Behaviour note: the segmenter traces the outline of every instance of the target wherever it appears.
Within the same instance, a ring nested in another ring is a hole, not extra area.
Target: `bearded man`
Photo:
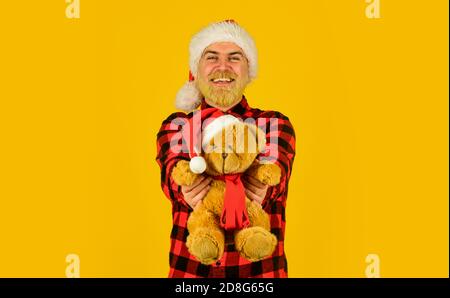
[[[161,184],[163,191],[172,203],[173,226],[171,236],[171,247],[169,257],[170,268],[169,277],[219,277],[223,278],[234,277],[287,277],[287,262],[284,250],[285,222],[285,212],[289,180],[295,155],[295,132],[287,117],[277,111],[264,111],[251,107],[243,94],[246,86],[257,76],[257,52],[254,42],[248,33],[234,21],[227,20],[209,25],[193,37],[190,44],[190,67],[189,80],[177,94],[176,107],[188,113],[177,112],[172,114],[163,122],[157,137],[157,161],[161,169]],[[177,185],[171,177],[172,169],[179,160],[189,160],[189,154],[181,150],[172,150],[174,136],[180,135],[180,119],[187,121],[193,117],[193,110],[200,109],[215,108],[225,113],[244,120],[248,118],[265,119],[266,133],[266,148],[270,148],[264,158],[280,166],[282,174],[280,184],[270,187],[249,176],[242,177],[246,196],[260,205],[269,214],[272,233],[277,237],[278,242],[274,252],[270,257],[256,262],[251,262],[240,256],[232,242],[227,242],[222,258],[212,265],[205,265],[196,260],[189,252],[186,246],[187,233],[187,220],[191,212],[196,208],[207,193],[212,178],[204,174],[189,187]]]

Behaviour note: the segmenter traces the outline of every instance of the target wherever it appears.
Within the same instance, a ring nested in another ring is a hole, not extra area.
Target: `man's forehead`
[[[239,53],[243,55],[244,55],[244,51],[237,45],[235,43],[229,42],[218,42],[212,44],[205,48],[204,52],[203,50],[203,55],[207,53],[230,54]]]

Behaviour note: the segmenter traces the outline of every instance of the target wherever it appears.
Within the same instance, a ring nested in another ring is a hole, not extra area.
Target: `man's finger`
[[[250,190],[254,193],[258,195],[262,195],[265,190],[265,188],[261,189],[262,188],[258,188],[252,184],[248,182],[244,182],[244,187]]]
[[[252,185],[254,188],[265,191],[268,189],[268,185],[261,183],[255,179],[256,182],[253,181],[253,182],[248,179],[244,179],[243,182],[245,184]],[[246,176],[249,177],[251,176]],[[252,178],[254,179],[253,176]]]
[[[199,176],[199,178],[197,178],[191,186],[185,186],[185,192],[189,192],[193,189],[199,184],[207,177],[205,176],[201,175],[203,176]]]
[[[249,199],[253,202],[257,202],[259,204],[263,203],[262,202],[261,198],[256,195],[250,191],[246,191],[245,193]]]
[[[212,178],[209,177],[205,179],[189,192],[189,193],[191,196],[195,196],[207,186],[208,186],[212,179]]]
[[[247,175],[245,177],[248,182],[256,186],[257,187],[261,187],[261,188],[267,185],[259,181],[255,178],[251,176]]]
[[[246,189],[245,192],[247,196],[250,200],[258,202],[260,204],[262,203],[262,199],[260,197],[249,190]]]
[[[192,198],[191,203],[192,201],[191,205],[193,205],[195,207],[199,201],[201,201],[209,190],[210,188],[210,186],[207,186],[202,190],[195,196]]]

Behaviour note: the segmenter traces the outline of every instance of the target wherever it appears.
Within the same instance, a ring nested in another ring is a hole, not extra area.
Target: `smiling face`
[[[233,43],[229,42],[218,42],[207,47],[200,58],[196,82],[199,89],[205,97],[205,101],[210,105],[225,111],[240,102],[244,90],[250,80],[248,70],[248,61],[240,47]]]

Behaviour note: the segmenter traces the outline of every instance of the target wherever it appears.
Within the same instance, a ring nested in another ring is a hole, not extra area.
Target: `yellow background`
[[[448,1],[381,0],[381,19],[368,19],[365,15],[365,0],[243,1],[107,1],[81,0],[81,19],[66,19],[66,1],[3,1],[0,11],[0,129],[1,133],[0,162],[0,277],[65,277],[67,254],[77,253],[81,260],[81,277],[165,277],[168,273],[168,257],[172,207],[160,189],[155,140],[161,121],[174,111],[174,96],[188,76],[188,45],[191,35],[210,22],[233,18],[252,34],[258,46],[260,70],[258,77],[245,92],[252,106],[281,111],[291,119],[297,133],[297,154],[290,183],[287,213],[286,250],[290,277],[365,277],[365,256],[372,253],[380,256],[381,277],[448,277]]]

